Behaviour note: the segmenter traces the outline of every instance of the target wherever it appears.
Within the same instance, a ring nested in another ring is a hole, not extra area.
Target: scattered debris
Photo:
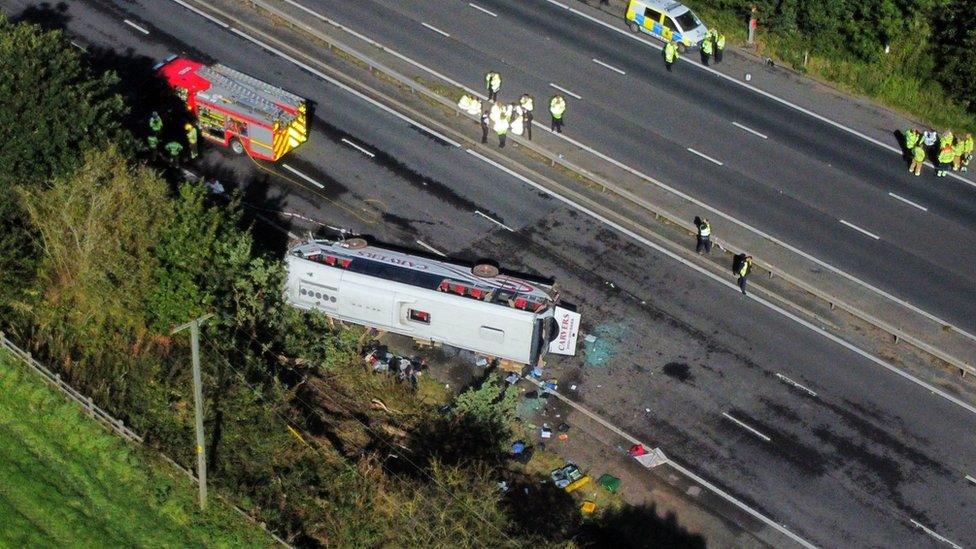
[[[521,377],[519,374],[515,373],[510,373],[505,379],[506,382],[513,385],[518,382]]]
[[[636,444],[630,448],[629,452],[628,452],[630,456],[635,457],[645,455],[647,452],[642,444]]]
[[[476,365],[480,367],[484,367],[488,366],[489,362],[486,357],[479,357],[476,361]]]
[[[580,507],[581,513],[586,514],[592,514],[596,510],[597,506],[595,502],[589,501],[583,501]]]
[[[606,490],[611,493],[616,493],[619,488],[621,484],[621,480],[618,478],[613,476],[608,473],[606,473],[598,479],[598,484]]]
[[[569,438],[567,434],[565,433],[560,433],[557,438],[561,441],[565,441]]]
[[[547,424],[542,424],[544,425],[540,428],[540,432],[541,438],[546,439],[551,438],[552,434],[552,430],[551,429]]]
[[[570,387],[570,389],[575,391],[577,389],[577,385],[576,384],[572,384]]]
[[[563,422],[558,425],[557,430],[562,433],[566,432],[570,429],[570,425],[567,423]]]

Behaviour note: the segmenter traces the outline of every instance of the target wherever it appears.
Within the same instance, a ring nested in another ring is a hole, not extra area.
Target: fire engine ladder
[[[301,97],[269,84],[251,76],[220,64],[215,64],[211,68],[214,72],[229,79],[234,82],[242,85],[246,88],[250,88],[249,92],[265,100],[273,102],[277,99],[277,102],[295,108],[304,101]],[[281,110],[277,105],[276,109]]]
[[[278,118],[284,111],[273,102],[246,85],[238,82],[228,76],[214,70],[210,67],[204,67],[198,72],[212,83],[214,91],[218,90],[231,96],[227,99],[232,99],[253,110],[272,118]]]

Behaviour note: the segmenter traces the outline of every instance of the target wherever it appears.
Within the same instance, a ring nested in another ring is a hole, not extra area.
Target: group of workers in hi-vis
[[[905,151],[911,160],[908,171],[918,177],[927,158],[932,158],[935,166],[937,177],[945,177],[949,171],[968,171],[968,166],[973,154],[974,146],[974,138],[970,133],[960,136],[954,136],[952,130],[947,130],[939,134],[933,128],[920,132],[914,128],[908,128],[903,133]]]
[[[498,135],[499,147],[504,147],[508,132],[531,139],[534,107],[534,98],[529,94],[523,94],[516,103],[503,103],[498,97],[502,80],[498,72],[490,71],[485,74],[485,85],[488,101],[487,109],[480,99],[469,94],[462,95],[457,106],[463,111],[475,116],[480,116],[480,123],[482,131],[482,143],[487,143],[489,131],[493,131]],[[551,119],[551,130],[555,133],[562,133],[566,102],[564,97],[557,93],[551,97],[549,104]]]

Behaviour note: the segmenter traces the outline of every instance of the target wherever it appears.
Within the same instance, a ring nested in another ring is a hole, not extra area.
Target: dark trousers
[[[666,60],[665,62],[667,71],[670,72],[672,72],[672,67],[674,63],[674,61],[668,61]]]
[[[505,145],[507,134],[508,133],[500,133],[499,135],[498,133],[499,143],[499,147],[503,148]]]
[[[710,54],[703,51],[701,51],[701,60],[704,65],[707,66],[709,65]]]
[[[738,278],[738,285],[743,295],[745,295],[746,294],[747,276],[742,276]]]
[[[710,253],[712,246],[711,242],[710,237],[706,236],[698,236],[697,241],[696,252],[700,254],[704,251],[706,254]]]
[[[532,140],[532,124],[533,116],[531,111],[525,111],[523,116],[524,120],[525,133],[528,140]]]
[[[562,133],[563,121],[562,117],[557,118],[554,116],[552,117],[551,128],[555,133]]]
[[[483,143],[487,143],[489,128],[488,124],[482,122],[481,124],[482,134],[481,142]]]
[[[723,58],[723,54],[724,50],[716,48],[715,53],[715,62],[717,63],[721,63]]]
[[[498,95],[498,91],[494,90],[488,89],[488,101],[493,101],[497,100]]]

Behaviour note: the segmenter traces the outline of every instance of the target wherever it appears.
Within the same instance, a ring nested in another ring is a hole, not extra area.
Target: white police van
[[[677,43],[679,51],[683,52],[689,49],[697,48],[707,36],[708,30],[698,17],[687,7],[679,2],[671,0],[630,0],[626,13],[626,18],[629,28],[635,32],[644,32],[665,42],[673,40]]]

